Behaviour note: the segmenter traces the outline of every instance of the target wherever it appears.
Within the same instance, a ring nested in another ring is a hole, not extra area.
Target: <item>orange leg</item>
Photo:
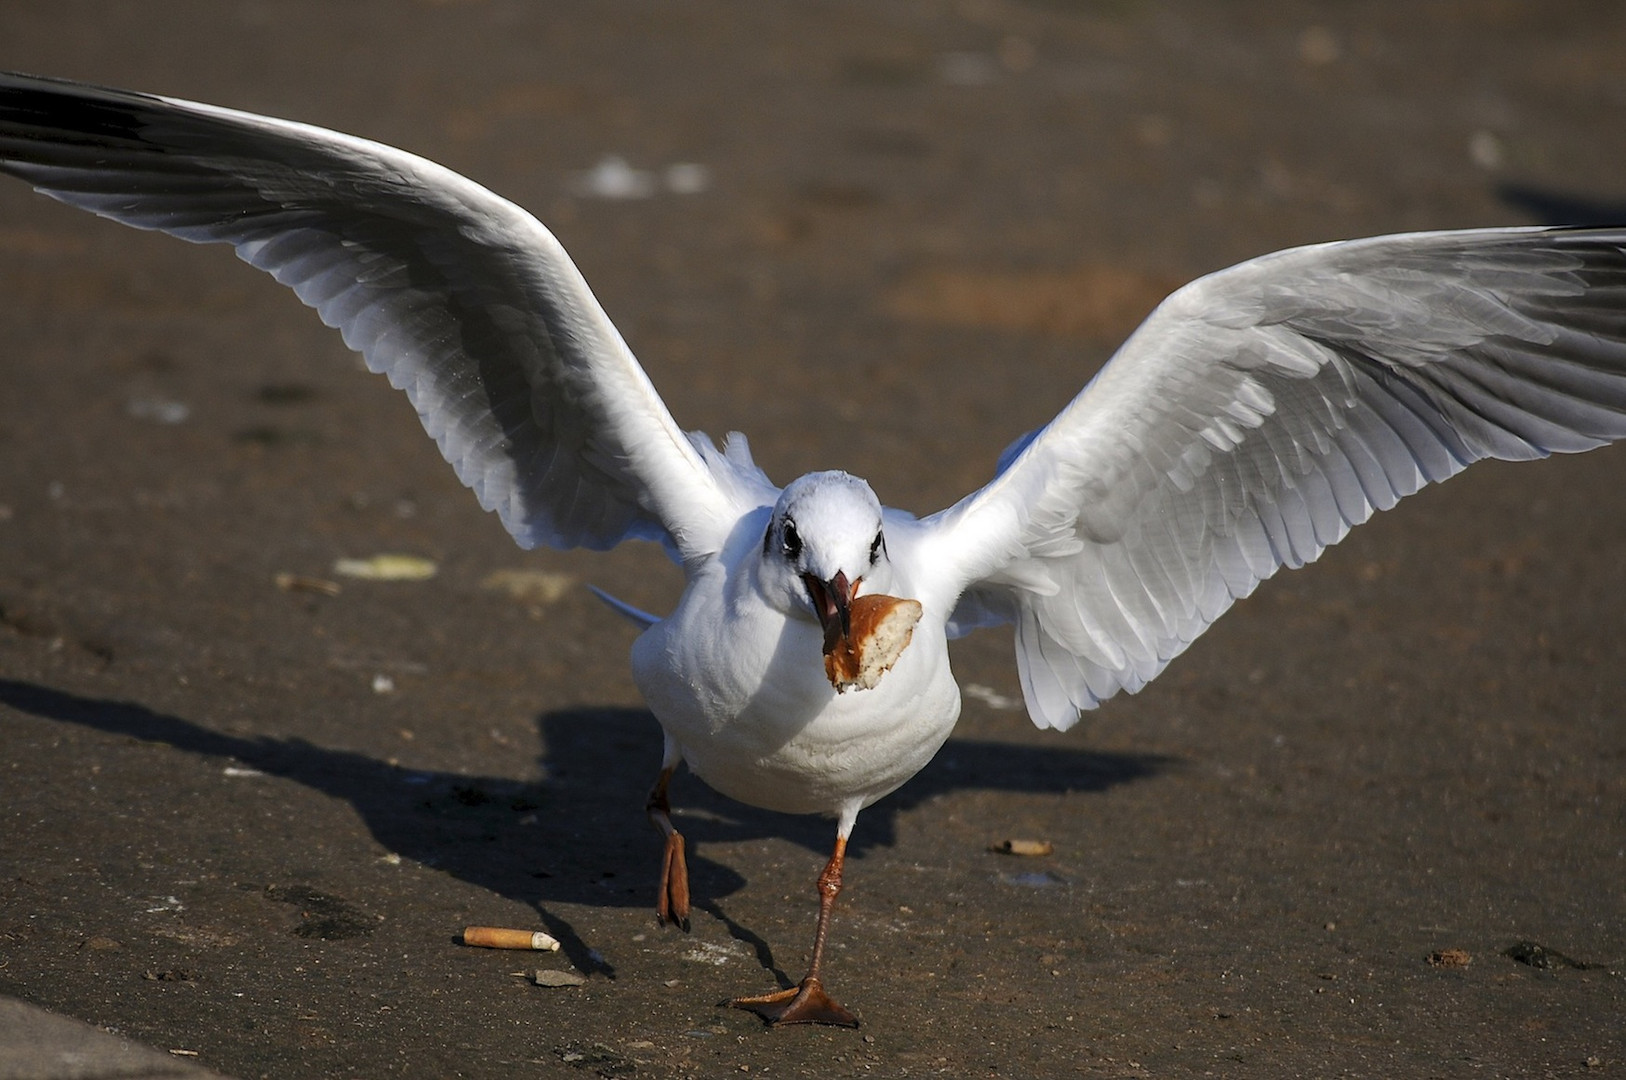
[[[690,900],[684,838],[671,823],[668,787],[676,766],[676,760],[664,765],[646,803],[646,813],[665,838],[665,844],[656,910],[660,924],[674,924],[687,933],[689,929]]]
[[[810,966],[807,974],[798,986],[764,995],[732,999],[728,1005],[757,1013],[773,1025],[804,1023],[814,1023],[852,1027],[860,1025],[857,1017],[832,999],[823,989],[820,974],[823,956],[835,900],[842,887],[842,871],[847,840],[845,835],[838,835],[832,856],[818,880],[819,913]]]

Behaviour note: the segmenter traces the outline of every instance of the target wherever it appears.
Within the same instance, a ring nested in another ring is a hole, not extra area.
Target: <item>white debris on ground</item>
[[[413,581],[431,579],[438,571],[435,561],[417,556],[384,553],[365,558],[342,558],[335,561],[332,571],[337,575],[365,580],[386,581]]]
[[[570,184],[571,192],[579,197],[619,200],[642,199],[653,197],[663,189],[671,194],[692,195],[706,191],[710,185],[710,170],[703,164],[684,162],[671,164],[659,172],[634,167],[626,159],[616,155],[607,155],[591,168],[573,175]]]
[[[190,415],[190,407],[183,402],[152,396],[143,396],[130,399],[126,405],[126,412],[132,417],[167,425],[177,425],[187,420]]]
[[[969,683],[963,687],[963,696],[979,701],[993,709],[1011,711],[1023,708],[1023,701],[1018,697],[1009,696],[983,684]]]
[[[501,569],[493,572],[481,581],[481,587],[486,590],[502,592],[523,603],[545,606],[555,603],[576,583],[576,577],[565,573],[531,569]]]
[[[727,964],[743,955],[742,947],[737,943],[722,945],[705,942],[697,942],[693,947],[683,954],[683,959],[694,962],[720,966]]]

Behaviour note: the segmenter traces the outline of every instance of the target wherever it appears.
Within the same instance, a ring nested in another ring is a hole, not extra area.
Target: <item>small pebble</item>
[[[583,986],[587,981],[586,977],[578,973],[569,971],[550,969],[537,969],[532,979],[537,986],[551,988]]]

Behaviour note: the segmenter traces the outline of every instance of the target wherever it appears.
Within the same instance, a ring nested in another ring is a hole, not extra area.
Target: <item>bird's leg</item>
[[[819,913],[809,971],[798,986],[759,996],[737,998],[728,1002],[729,1006],[754,1012],[774,1025],[804,1023],[817,1023],[857,1028],[859,1022],[856,1016],[833,1000],[823,989],[820,975],[823,956],[835,900],[842,887],[842,872],[847,838],[844,832],[838,834],[832,856],[818,879]]]
[[[661,772],[646,801],[646,813],[663,835],[665,842],[656,911],[659,923],[676,925],[686,933],[689,929],[690,900],[684,838],[671,823],[668,787],[681,755],[675,744],[668,738]]]

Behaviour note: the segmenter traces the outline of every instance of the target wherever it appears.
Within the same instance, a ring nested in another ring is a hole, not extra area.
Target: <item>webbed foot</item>
[[[726,1002],[728,1006],[754,1012],[773,1026],[808,1023],[857,1028],[859,1024],[858,1017],[836,1002],[825,992],[819,979],[811,974],[796,987],[758,996],[736,998]]]

